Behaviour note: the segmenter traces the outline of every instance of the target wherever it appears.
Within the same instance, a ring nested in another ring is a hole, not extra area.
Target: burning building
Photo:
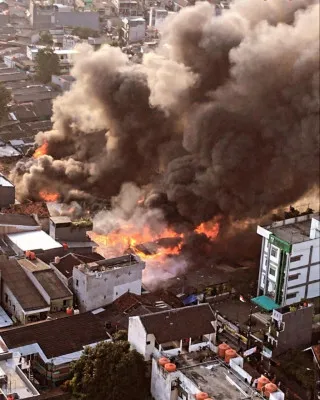
[[[158,240],[166,229],[170,229],[197,253],[199,236],[205,241],[205,248],[211,248],[212,238],[203,233],[203,223],[219,224],[219,236],[213,247],[224,246],[242,231],[246,221],[255,222],[275,209],[296,201],[318,185],[319,167],[319,4],[312,0],[271,0],[258,3],[254,0],[235,0],[221,16],[215,16],[214,7],[205,1],[184,9],[164,26],[159,46],[156,51],[145,55],[142,64],[134,64],[117,48],[106,46],[95,52],[89,45],[79,48],[72,74],[76,80],[72,88],[53,102],[53,131],[39,133],[36,138],[39,148],[31,160],[18,163],[12,175],[20,199],[58,199],[63,202],[98,198],[113,199],[111,212],[99,213],[95,219],[94,230],[96,234],[112,237],[116,232],[126,233],[128,224],[140,233],[146,225],[153,234],[152,240],[143,238],[141,243]],[[240,241],[241,247],[233,241],[232,249],[239,253],[248,251],[249,246]],[[130,230],[130,238],[136,238]]]

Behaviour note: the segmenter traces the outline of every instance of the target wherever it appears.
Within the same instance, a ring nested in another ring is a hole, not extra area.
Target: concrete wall
[[[88,273],[77,268],[73,268],[73,281],[72,288],[78,299],[79,303],[79,307],[81,311],[89,311],[106,305],[111,303],[125,293],[129,291],[136,294],[141,294],[142,271],[144,268],[144,263],[136,263],[131,266],[103,271],[96,274],[94,273]]]
[[[139,316],[129,317],[128,338],[128,340],[132,347],[142,355],[143,355],[146,361],[149,361],[152,350],[150,346],[147,353],[147,342],[149,338],[147,340],[147,334],[141,321]],[[153,341],[153,347],[154,345],[154,339]]]
[[[146,24],[141,22],[141,23],[136,26],[131,26],[129,27],[128,38],[128,42],[131,43],[142,41],[146,40],[145,39]]]
[[[23,324],[25,323],[25,316],[24,311],[20,304],[16,298],[13,294],[10,289],[6,283],[2,281],[2,290],[1,292],[2,296],[1,301],[2,299],[2,304],[5,310],[11,315],[12,315]],[[7,302],[6,299],[6,294],[7,296]]]
[[[59,224],[55,226],[52,221],[50,221],[49,228],[50,236],[56,240],[63,241],[72,241],[77,242],[86,241],[87,237],[86,233],[88,229],[89,228],[80,227],[76,227],[71,224],[68,226],[59,226]]]
[[[81,27],[90,28],[94,30],[99,30],[99,14],[96,12],[83,12],[74,11],[70,12],[55,12],[55,24],[59,26],[77,27]]]
[[[9,206],[10,205],[15,203],[15,187],[13,186],[0,186],[0,208]],[[1,19],[0,21],[0,26],[1,24]],[[1,18],[1,14],[0,16]]]
[[[277,347],[274,351],[274,354],[279,354],[284,352],[290,349],[300,348],[304,348],[310,346],[311,342],[312,334],[312,320],[314,308],[313,306],[309,306],[298,309],[293,312],[289,312],[282,315],[282,323],[284,323],[284,329],[278,333],[278,338],[277,336],[278,343]]]

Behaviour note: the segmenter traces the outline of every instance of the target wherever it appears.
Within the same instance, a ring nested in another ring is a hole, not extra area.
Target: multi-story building
[[[167,17],[169,12],[165,9],[158,9],[154,7],[151,7],[149,13],[149,26],[152,27],[153,27],[158,30],[161,26]]]
[[[320,226],[319,213],[315,214],[310,214],[275,222],[272,225],[265,227],[258,226],[257,233],[262,237],[262,241],[258,287],[258,295],[268,296],[279,306],[289,305],[298,302],[302,299],[311,299],[320,296]]]
[[[123,33],[123,38],[125,42],[125,43],[129,44],[130,43],[140,42],[144,41],[146,32],[146,23],[144,18],[140,17],[137,17],[133,18],[123,18],[123,25],[122,29]]]
[[[104,260],[85,263],[75,266],[72,272],[72,288],[78,300],[78,306],[81,311],[90,311],[111,303],[124,294],[124,293],[129,292],[140,295],[142,284],[142,272],[145,267],[145,263],[140,260],[137,256],[131,254],[120,257]]]
[[[292,349],[303,348],[310,346],[312,338],[312,325],[314,306],[307,303],[305,305],[285,306],[278,309],[274,309],[272,314],[270,326],[267,335],[267,341],[266,348],[269,348],[271,343],[271,347],[269,352],[269,356],[276,356]]]

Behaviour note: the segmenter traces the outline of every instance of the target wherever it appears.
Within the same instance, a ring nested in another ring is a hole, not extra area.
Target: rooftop
[[[37,222],[35,220],[32,216],[24,215],[20,215],[0,213],[0,225],[4,225],[11,226],[13,225],[18,226],[27,226],[34,227],[38,226]]]
[[[128,254],[130,255],[125,255],[117,258],[105,259],[83,264],[77,266],[78,269],[86,273],[92,273],[97,271],[101,271],[117,269],[131,266],[137,264],[141,262],[139,258],[132,254]]]
[[[43,231],[37,230],[39,231],[34,231],[18,233],[8,234],[7,236],[11,241],[15,245],[23,251],[41,250],[46,250],[58,248],[62,248],[62,245],[56,241]]]
[[[216,320],[213,312],[209,304],[199,304],[199,305],[180,308],[141,316],[140,319],[147,333],[154,334],[158,343],[164,343],[188,337],[196,337],[215,332],[211,322]]]
[[[0,329],[3,328],[14,325],[13,324],[13,322],[2,307],[0,307]]]
[[[83,255],[71,253],[69,253],[64,256],[58,259],[59,261],[58,263],[54,262],[53,264],[62,274],[68,278],[72,277],[72,273],[73,267],[87,262],[92,262],[105,259],[99,254],[97,253],[91,253],[87,255]]]
[[[18,301],[22,308],[26,311],[37,310],[37,309],[48,308],[48,305],[30,280],[25,272],[16,260],[8,260],[5,256],[0,256],[0,265],[1,275],[3,280],[8,286],[15,297]]]
[[[261,296],[256,297],[250,300],[256,304],[260,307],[267,311],[271,311],[274,309],[280,308],[278,304],[274,302],[274,300],[267,296],[263,295]]]
[[[25,215],[30,216],[34,214],[41,218],[45,218],[49,217],[49,214],[48,209],[45,202],[27,202],[29,203],[17,204],[13,205],[7,208],[4,208],[0,211],[5,214],[12,214]]]
[[[9,157],[20,157],[21,155],[22,154],[13,147],[9,145],[3,145],[5,146],[0,146],[0,158]]]
[[[10,394],[12,391],[17,394],[19,399],[30,399],[34,396],[37,396],[39,394],[37,391],[27,379],[22,379],[20,375],[17,372],[17,367],[19,363],[20,359],[19,355],[14,354],[13,356],[5,360],[0,360],[0,369],[2,373],[6,375],[9,379],[10,385],[2,387],[2,389],[6,394]]]
[[[200,365],[188,366],[179,370],[187,377],[202,391],[206,393],[212,398],[222,400],[240,400],[245,398],[244,395],[247,394],[249,399],[262,399],[250,386],[246,384],[237,376],[233,372],[226,368],[218,358]]]
[[[52,269],[48,269],[44,270],[34,271],[33,274],[49,296],[51,300],[62,299],[73,296],[72,292],[63,284]]]
[[[38,258],[32,261],[25,258],[21,258],[23,259],[18,259],[17,262],[23,267],[31,272],[47,270],[51,268],[48,265]]]
[[[106,312],[102,312],[96,315],[90,312],[72,316],[25,326],[1,332],[1,336],[6,345],[9,349],[13,349],[34,343],[38,343],[45,355],[48,359],[61,356],[82,350],[84,346],[98,342],[109,338],[105,326],[105,322],[108,318]]]
[[[314,214],[310,214],[275,222],[271,225],[264,228],[268,230],[273,234],[280,239],[292,244],[298,243],[310,240],[310,231],[312,218],[319,219],[319,213]]]
[[[0,186],[7,187],[13,187],[14,185],[6,178],[1,174],[0,175]]]

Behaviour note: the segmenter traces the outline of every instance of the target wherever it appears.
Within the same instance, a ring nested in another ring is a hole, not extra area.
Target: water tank
[[[30,260],[35,260],[36,258],[36,256],[34,252],[30,252],[30,257],[29,255]]]
[[[229,363],[232,358],[236,358],[237,357],[237,353],[236,350],[230,348],[225,351],[225,362],[228,363]]]
[[[58,256],[57,255],[54,259],[54,263],[57,264],[59,264],[60,260],[60,257]]]
[[[166,363],[164,366],[165,370],[168,372],[172,372],[176,371],[176,366],[175,364],[168,362],[170,363]]]
[[[195,395],[196,399],[197,400],[204,400],[208,399],[208,394],[204,392],[200,392]]]
[[[270,397],[270,394],[276,392],[278,389],[277,385],[274,385],[276,384],[269,382],[271,383],[268,383],[264,386],[263,391],[264,391],[264,395],[268,398]]]
[[[79,315],[80,313],[79,309],[74,309],[73,311],[74,315]]]
[[[225,356],[225,354],[226,350],[230,349],[230,346],[229,345],[225,343],[221,343],[218,347],[218,356],[222,358],[226,357]]]
[[[260,378],[258,378],[257,386],[257,390],[261,391],[264,386],[270,382],[268,378],[267,378],[263,375],[262,374]]]
[[[67,315],[73,315],[73,308],[72,307],[68,307],[66,310]]]
[[[164,357],[160,358],[158,361],[159,365],[164,366],[166,366],[164,365],[170,363],[170,360],[168,358]]]

